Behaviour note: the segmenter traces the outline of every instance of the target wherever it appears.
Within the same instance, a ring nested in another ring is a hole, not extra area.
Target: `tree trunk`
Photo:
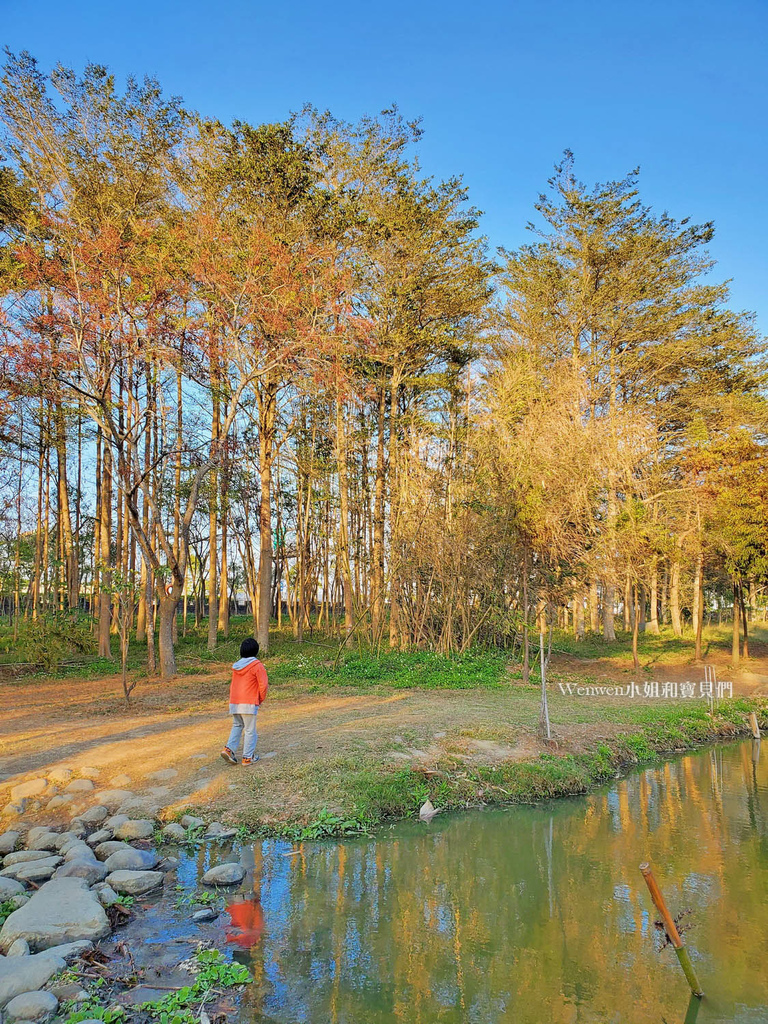
[[[112,655],[110,643],[111,581],[111,564],[110,537],[111,529],[112,457],[110,444],[105,441],[103,445],[101,470],[99,519],[101,568],[100,577],[99,606],[99,657],[111,659]]]
[[[638,595],[638,587],[636,581],[632,588],[633,611],[632,620],[632,642],[633,666],[635,671],[639,671],[638,642],[639,620]]]
[[[161,679],[166,680],[173,678],[176,674],[176,668],[173,638],[173,623],[178,602],[178,596],[170,596],[163,592],[159,598],[159,622],[158,639]]]
[[[259,516],[260,532],[259,595],[257,638],[263,654],[268,651],[272,576],[272,542],[271,513],[272,467],[274,434],[276,419],[276,387],[269,383],[258,393],[259,411],[259,442],[261,491]]]
[[[697,556],[694,586],[694,603],[695,655],[695,661],[701,661],[702,655],[702,635],[704,608],[703,567],[703,558],[701,549],[699,549]]]
[[[748,625],[748,620],[745,596],[745,588],[742,583],[739,588],[739,606],[741,611],[743,635],[742,648],[742,655],[744,660],[749,660],[749,654]]]
[[[385,442],[384,435],[386,408],[386,388],[382,385],[379,391],[377,413],[377,448],[374,493],[373,534],[373,584],[372,631],[374,642],[378,643],[383,629],[384,615],[384,556],[385,486]]]
[[[657,561],[654,557],[650,583],[650,615],[647,628],[649,632],[655,635],[659,635],[658,606],[658,574]]]
[[[336,430],[338,475],[340,506],[339,537],[339,558],[344,590],[345,635],[351,635],[353,627],[353,602],[352,579],[349,549],[349,499],[347,469],[347,449],[341,402],[337,396],[336,403]]]
[[[677,549],[671,563],[670,572],[670,608],[672,628],[675,636],[682,637],[682,623],[680,611],[680,576],[681,570],[679,554],[679,543],[678,541]]]
[[[70,610],[76,610],[79,604],[79,577],[77,552],[73,537],[68,487],[67,470],[66,435],[63,406],[58,399],[55,403],[55,419],[58,474],[58,508],[67,597],[67,604]]]
[[[584,594],[583,589],[579,587],[574,596],[574,630],[576,639],[580,641],[585,640],[585,625]]]
[[[210,504],[209,515],[209,563],[208,586],[208,626],[207,649],[211,652],[216,649],[218,634],[218,518],[217,512],[218,500],[218,474],[215,468],[211,472],[209,483]],[[211,429],[210,455],[212,459],[216,456],[219,437],[219,408],[218,387],[214,379],[212,390],[213,407]]]
[[[613,641],[616,639],[615,633],[614,620],[615,610],[614,612],[615,589],[612,583],[604,583],[603,588],[603,606],[602,610],[603,626],[603,636],[606,641]]]
[[[590,629],[593,634],[597,634],[600,629],[600,617],[599,600],[598,583],[597,579],[593,577],[590,582],[589,595],[589,615]]]
[[[732,641],[731,666],[736,669],[739,665],[740,653],[739,617],[740,619],[739,598],[738,594],[739,588],[739,584],[735,579],[733,582],[733,594],[734,592],[733,607]]]

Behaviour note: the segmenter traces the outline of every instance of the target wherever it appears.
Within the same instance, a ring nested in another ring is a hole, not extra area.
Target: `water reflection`
[[[304,846],[296,856],[286,844],[267,842],[246,853],[254,893],[230,905],[231,937],[257,978],[245,995],[241,1021],[448,1024],[570,1024],[717,1021],[768,1022],[768,853],[767,836],[768,764],[750,742],[694,755],[645,771],[587,798],[434,821],[429,827],[405,825],[374,841]],[[689,1004],[688,989],[671,948],[660,951],[651,904],[637,866],[649,859],[674,915],[689,907],[685,939],[708,998]]]

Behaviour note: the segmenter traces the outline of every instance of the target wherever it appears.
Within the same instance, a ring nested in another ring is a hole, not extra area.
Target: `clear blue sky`
[[[643,197],[660,212],[717,222],[713,249],[721,278],[732,278],[732,306],[758,311],[761,329],[768,333],[768,207],[765,194],[768,147],[768,0],[487,0],[475,4],[450,0],[267,3],[260,0],[188,0],[184,3],[142,0],[118,4],[92,0],[0,0],[0,39],[14,50],[29,49],[47,69],[57,60],[79,69],[88,60],[109,65],[118,75],[150,73],[200,112],[225,120],[276,121],[308,102],[349,120],[397,102],[406,117],[422,116],[426,134],[421,148],[424,170],[439,176],[463,174],[475,204],[485,211],[484,229],[493,244],[513,248],[524,241],[532,207],[564,147],[575,151],[578,175],[588,182],[618,177],[639,164]]]

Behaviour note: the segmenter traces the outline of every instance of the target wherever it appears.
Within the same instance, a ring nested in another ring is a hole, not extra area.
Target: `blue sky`
[[[536,199],[565,147],[575,151],[578,176],[589,182],[619,177],[639,164],[643,198],[658,211],[717,223],[712,252],[719,264],[718,278],[732,278],[732,306],[758,311],[760,328],[768,333],[768,206],[765,199],[768,135],[768,0],[491,0],[478,4],[428,0],[268,4],[257,0],[188,0],[184,3],[142,0],[125,3],[0,0],[0,39],[13,50],[29,49],[46,68],[59,61],[79,69],[88,60],[107,64],[118,74],[155,74],[168,92],[182,95],[190,106],[223,120],[276,121],[309,102],[349,121],[397,102],[406,117],[423,116],[422,165],[427,172],[440,176],[463,174],[474,203],[486,212],[482,224],[492,243],[512,248],[523,242]]]

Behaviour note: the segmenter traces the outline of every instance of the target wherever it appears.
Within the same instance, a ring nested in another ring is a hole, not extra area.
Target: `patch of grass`
[[[425,651],[393,651],[387,650],[378,655],[374,652],[354,651],[345,654],[337,665],[305,661],[304,668],[309,678],[320,680],[327,686],[351,686],[365,688],[384,685],[396,689],[416,687],[420,689],[471,689],[479,687],[495,688],[507,684],[507,657],[500,652],[489,650],[473,650],[461,655],[447,656]]]

